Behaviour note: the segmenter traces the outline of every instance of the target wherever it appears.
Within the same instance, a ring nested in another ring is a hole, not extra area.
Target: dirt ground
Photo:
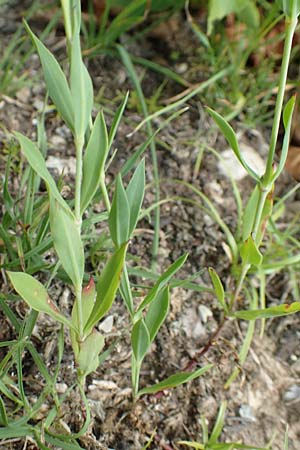
[[[206,417],[210,427],[214,424],[221,401],[227,400],[227,413],[222,439],[262,447],[272,440],[272,450],[283,450],[284,430],[289,426],[289,450],[298,450],[300,438],[300,352],[299,348],[300,320],[298,315],[267,322],[264,337],[260,339],[258,326],[251,350],[239,377],[225,390],[224,385],[238,363],[238,353],[246,330],[244,322],[238,323],[228,320],[216,339],[203,355],[199,356],[216,331],[221,320],[217,302],[211,294],[174,288],[171,293],[170,313],[143,365],[140,386],[150,385],[195,363],[200,367],[211,362],[214,368],[200,378],[178,388],[142,398],[133,405],[131,400],[129,319],[126,310],[119,298],[102,326],[107,336],[107,345],[117,340],[112,352],[95,373],[88,377],[86,389],[92,412],[92,421],[87,434],[79,441],[83,449],[139,450],[153,437],[150,449],[174,450],[185,448],[176,443],[180,440],[201,440],[201,415]],[[206,268],[213,266],[229,289],[233,284],[229,258],[226,252],[226,239],[219,227],[199,206],[188,203],[187,199],[200,203],[199,199],[187,186],[173,181],[183,180],[205,193],[215,205],[227,225],[234,229],[236,222],[236,207],[229,178],[220,170],[217,158],[206,148],[212,145],[218,152],[227,148],[204,109],[203,98],[199,95],[189,102],[189,110],[163,128],[159,135],[157,150],[162,199],[170,198],[161,208],[161,224],[158,272],[165,268],[183,253],[189,252],[188,261],[180,273],[181,278],[201,271],[196,281],[201,285],[211,287]],[[39,63],[35,53],[26,61],[26,72],[31,82],[12,96],[2,95],[0,102],[0,166],[3,171],[9,137],[7,132],[20,131],[35,140],[36,134],[36,117],[43,104],[45,89],[37,74]],[[138,55],[170,65],[175,70],[182,70],[184,78],[191,82],[201,82],[205,75],[191,70],[197,55],[197,44],[184,18],[179,16],[180,32],[158,38],[149,38],[134,43],[130,49]],[[104,105],[108,122],[125,92],[132,87],[124,67],[115,57],[101,55],[88,62],[99,102]],[[64,182],[71,186],[74,169],[74,156],[70,134],[57,115],[50,111],[45,117],[49,147],[47,159],[50,170],[57,176],[64,170]],[[111,175],[116,174],[126,159],[145,138],[144,132],[128,135],[142,118],[131,97],[114,146],[119,150],[110,169]],[[32,337],[34,344],[51,371],[57,360],[57,325],[46,316],[40,315]],[[149,268],[150,264],[153,225],[146,219],[138,225],[139,231],[129,250],[140,266]],[[73,390],[64,403],[60,425],[77,432],[84,418],[84,409],[77,391]],[[292,294],[287,272],[268,276],[267,300],[274,304],[282,302]],[[26,394],[34,402],[44,381],[26,352],[23,357]],[[57,390],[62,394],[74,382],[75,374],[69,338],[66,334],[66,346]],[[51,293],[63,311],[69,312],[73,301],[73,293],[59,281],[51,284]],[[164,80],[161,75],[138,68],[146,96],[150,97]],[[14,339],[13,329],[0,311],[0,339]],[[269,129],[242,132],[247,145],[253,146],[253,135],[267,141]],[[0,443],[2,449],[35,449],[30,442]],[[162,96],[165,100],[183,89],[169,80]],[[279,193],[285,193],[295,182],[285,174],[277,187]],[[46,43],[49,47],[60,49],[62,42],[61,36],[52,34]],[[238,184],[243,196],[247,197],[252,182],[244,177]],[[150,153],[146,154],[147,181],[151,184],[153,176]],[[150,206],[154,200],[153,188],[150,184],[147,190],[144,207]],[[202,146],[204,150],[199,173],[195,173],[195,165]],[[18,174],[11,174],[11,189],[18,189]],[[10,40],[7,31],[0,30],[2,44]],[[40,418],[46,417],[51,405],[44,403]],[[174,62],[169,56],[175,48],[180,59]],[[289,199],[291,210],[298,205],[297,197]],[[10,13],[11,24],[20,19],[18,13]],[[21,316],[25,314],[26,308],[20,304],[16,310]],[[158,118],[152,124],[156,129],[164,119]],[[100,201],[94,208],[103,208]],[[244,129],[237,121],[236,128]],[[38,21],[34,26],[39,31]]]

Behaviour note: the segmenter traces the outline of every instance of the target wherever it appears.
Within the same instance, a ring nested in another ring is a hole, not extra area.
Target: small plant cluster
[[[30,166],[23,187],[27,184],[24,211],[20,221],[31,226],[24,231],[25,239],[17,239],[18,257],[4,228],[16,220],[12,199],[8,191],[7,172],[4,188],[5,215],[0,230],[0,237],[5,243],[10,261],[6,266],[8,277],[14,289],[32,309],[25,324],[21,326],[6,301],[15,295],[0,296],[0,305],[20,336],[18,340],[1,343],[1,347],[8,346],[10,350],[0,365],[6,383],[0,381],[0,390],[7,398],[25,411],[23,418],[11,419],[0,396],[0,438],[5,439],[26,435],[33,437],[42,449],[48,448],[45,443],[72,450],[80,448],[76,440],[86,432],[90,419],[89,407],[84,391],[86,377],[97,369],[104,354],[105,337],[96,326],[109,312],[119,291],[130,317],[132,397],[135,402],[143,394],[151,394],[186,383],[210,370],[213,365],[207,364],[194,370],[177,373],[154,385],[140,389],[140,374],[143,361],[167,316],[170,302],[170,290],[175,276],[186,261],[187,255],[182,255],[160,275],[141,301],[137,304],[127,265],[126,256],[138,222],[143,214],[142,208],[145,191],[145,161],[139,157],[155,135],[150,124],[151,119],[178,107],[225,74],[224,70],[179,101],[149,116],[142,92],[129,56],[121,45],[116,48],[134,83],[146,117],[139,127],[146,123],[148,127],[148,141],[127,162],[113,181],[114,193],[111,202],[106,181],[109,154],[127,102],[127,94],[116,113],[108,131],[102,109],[94,116],[94,97],[92,80],[82,58],[80,35],[82,29],[80,0],[62,0],[69,67],[67,77],[56,59],[24,21],[26,29],[39,55],[49,96],[72,135],[76,153],[75,191],[71,199],[64,199],[61,181],[55,182],[45,163],[46,150],[43,120],[39,122],[37,144],[20,133],[14,133]],[[239,355],[239,364],[243,366],[252,340],[256,320],[288,315],[300,311],[300,302],[270,307],[262,304],[258,308],[257,293],[247,283],[249,273],[264,277],[264,259],[261,249],[266,230],[272,215],[274,184],[283,171],[288,151],[295,97],[291,98],[283,108],[285,90],[293,36],[297,25],[300,5],[296,0],[283,0],[280,4],[286,18],[286,36],[269,150],[264,174],[260,176],[248,164],[242,154],[237,137],[229,123],[217,112],[209,108],[209,113],[222,132],[240,163],[254,181],[255,186],[243,211],[238,191],[235,190],[239,213],[237,230],[235,234],[228,228],[209,199],[194,187],[189,186],[205,204],[206,210],[219,225],[227,238],[236,284],[232,292],[226,292],[215,268],[209,268],[212,287],[222,313],[218,333],[228,318],[249,321],[248,331]],[[62,360],[64,344],[63,327],[69,330],[77,373],[77,383],[86,407],[86,420],[79,432],[70,436],[53,434],[51,427],[59,414],[60,402],[55,389],[59,369],[51,376],[30,340],[38,313],[46,313],[61,325],[58,359]],[[105,222],[112,250],[96,280],[86,273],[86,231],[92,219],[93,224]],[[32,407],[26,397],[22,380],[22,353],[26,348],[30,353],[48,385],[38,403]],[[235,443],[223,444],[219,441],[224,423],[226,404],[222,403],[217,420],[210,435],[204,416],[202,420],[203,443],[180,441],[182,445],[204,450],[244,448],[258,448]],[[50,284],[56,275],[67,281],[75,295],[70,317],[63,314],[49,295]],[[57,257],[50,279],[45,285],[32,276],[39,271],[48,269],[41,255],[48,249],[54,249]],[[44,399],[50,393],[55,404],[40,429],[31,424]],[[279,163],[275,165],[275,153],[281,118],[283,117],[284,135]],[[86,215],[99,191],[105,208],[100,214]],[[16,362],[20,399],[14,393],[13,385],[9,379],[9,371]],[[250,309],[237,310],[237,300],[243,291],[250,302]],[[45,183],[48,195],[41,200],[35,200],[41,180]],[[217,2],[211,2],[210,28],[218,17]],[[227,382],[227,386],[240,374],[238,367]],[[132,176],[126,186],[124,176],[131,172]],[[21,260],[22,271],[14,270]],[[251,11],[256,11],[253,1],[249,3]],[[190,280],[181,280],[181,285],[188,284]]]

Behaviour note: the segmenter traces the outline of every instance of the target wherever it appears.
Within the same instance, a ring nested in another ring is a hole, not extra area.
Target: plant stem
[[[258,246],[259,244],[260,243],[256,241],[258,231],[261,224],[261,221],[263,210],[267,196],[272,188],[272,186],[271,185],[270,189],[263,188],[260,184],[259,189],[259,191],[260,195],[259,200],[255,214],[255,218],[254,223],[252,230],[252,235],[253,239]]]
[[[105,177],[104,173],[101,177],[100,181],[100,185],[103,197],[104,202],[108,213],[110,212],[111,206],[107,190],[105,183]]]
[[[286,84],[293,37],[297,23],[297,17],[295,12],[291,18],[286,18],[286,34],[283,53],[277,97],[276,101],[274,117],[269,150],[268,157],[265,174],[263,178],[265,185],[269,184],[272,177],[272,169],[278,136],[279,129]]]
[[[75,190],[75,219],[78,232],[81,237],[81,227],[82,223],[81,210],[81,191],[82,179],[83,161],[82,154],[83,156],[84,136],[75,136],[76,160],[76,167]],[[80,286],[75,286],[75,291],[77,302],[77,306],[79,341],[83,340],[83,324],[82,301],[82,285],[78,285]]]

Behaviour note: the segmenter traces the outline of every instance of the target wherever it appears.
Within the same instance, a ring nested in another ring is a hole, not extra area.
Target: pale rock
[[[241,180],[247,176],[247,173],[238,160],[232,149],[227,149],[220,154],[222,159],[218,163],[218,167],[219,171],[227,177],[232,176],[235,181]],[[265,162],[257,152],[251,147],[244,143],[240,143],[240,149],[243,156],[248,165],[260,176],[264,174],[265,168]]]

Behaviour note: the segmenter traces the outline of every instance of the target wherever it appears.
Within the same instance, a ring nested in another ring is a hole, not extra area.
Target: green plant
[[[178,444],[191,448],[199,450],[236,450],[240,449],[251,450],[268,450],[268,448],[263,448],[251,445],[246,445],[239,443],[235,442],[223,443],[219,441],[224,426],[226,410],[227,403],[223,401],[220,406],[217,418],[212,429],[211,433],[209,434],[207,423],[205,416],[201,416],[202,437],[202,443],[189,441],[179,441]]]
[[[89,408],[84,391],[85,377],[97,369],[105,341],[104,337],[95,327],[109,311],[118,290],[123,298],[131,319],[132,369],[132,385],[134,398],[147,393],[153,393],[188,382],[211,368],[210,364],[192,372],[178,373],[155,385],[139,390],[139,378],[142,362],[166,317],[169,306],[169,282],[186,261],[186,255],[179,258],[159,277],[139,305],[135,306],[126,263],[126,255],[130,240],[140,216],[145,189],[145,174],[144,159],[139,162],[125,189],[121,173],[115,178],[113,199],[110,204],[105,177],[107,158],[127,101],[127,95],[116,113],[108,133],[102,110],[92,120],[93,100],[93,90],[92,81],[82,59],[80,40],[81,13],[79,0],[62,0],[66,34],[69,65],[69,80],[65,75],[54,56],[34,34],[26,22],[25,26],[38,52],[49,96],[62,119],[72,132],[76,155],[75,191],[72,200],[66,201],[62,195],[60,182],[56,183],[45,164],[46,145],[42,119],[40,123],[37,145],[20,133],[14,133],[30,166],[25,179],[27,184],[25,208],[18,211],[25,228],[31,229],[17,241],[18,251],[16,255],[15,242],[2,226],[2,237],[12,252],[5,266],[16,266],[15,257],[19,258],[23,271],[7,270],[7,274],[16,292],[32,309],[22,326],[5,300],[19,298],[12,294],[0,297],[0,303],[19,336],[17,341],[6,341],[1,346],[10,348],[0,370],[5,381],[0,387],[2,393],[26,412],[21,420],[11,420],[1,399],[0,418],[3,426],[0,432],[2,438],[29,435],[43,448],[42,433],[48,443],[65,448],[78,448],[76,441],[87,429],[90,418]],[[80,431],[66,436],[56,435],[51,429],[65,396],[59,397],[55,389],[64,347],[63,326],[69,331],[77,369],[78,386],[86,409],[86,419]],[[99,188],[105,208],[103,213],[93,218],[94,222],[107,220],[111,251],[96,281],[92,277],[85,286],[85,241],[83,231],[86,225],[83,217]],[[45,365],[29,340],[39,312],[45,313],[61,325],[58,363],[54,375],[49,374]],[[27,349],[48,384],[32,409],[26,396],[22,373],[22,352]],[[49,285],[57,273],[71,286],[75,298],[70,317],[63,314],[49,295]],[[54,405],[45,422],[39,427],[31,424],[48,393],[53,397]],[[7,224],[12,225],[17,219],[5,176],[4,193]],[[16,363],[18,368],[18,384],[21,400],[11,392],[10,368]],[[41,263],[44,249],[54,249],[57,256],[57,262],[50,268]],[[35,198],[41,179],[47,187],[47,196],[38,202]],[[130,173],[144,147],[123,168],[123,173]],[[31,275],[42,268],[48,280],[43,284]],[[39,249],[34,248],[34,241],[40,245]],[[36,226],[25,226],[36,221]],[[8,160],[7,171],[11,168]],[[52,271],[50,279],[47,272]]]

